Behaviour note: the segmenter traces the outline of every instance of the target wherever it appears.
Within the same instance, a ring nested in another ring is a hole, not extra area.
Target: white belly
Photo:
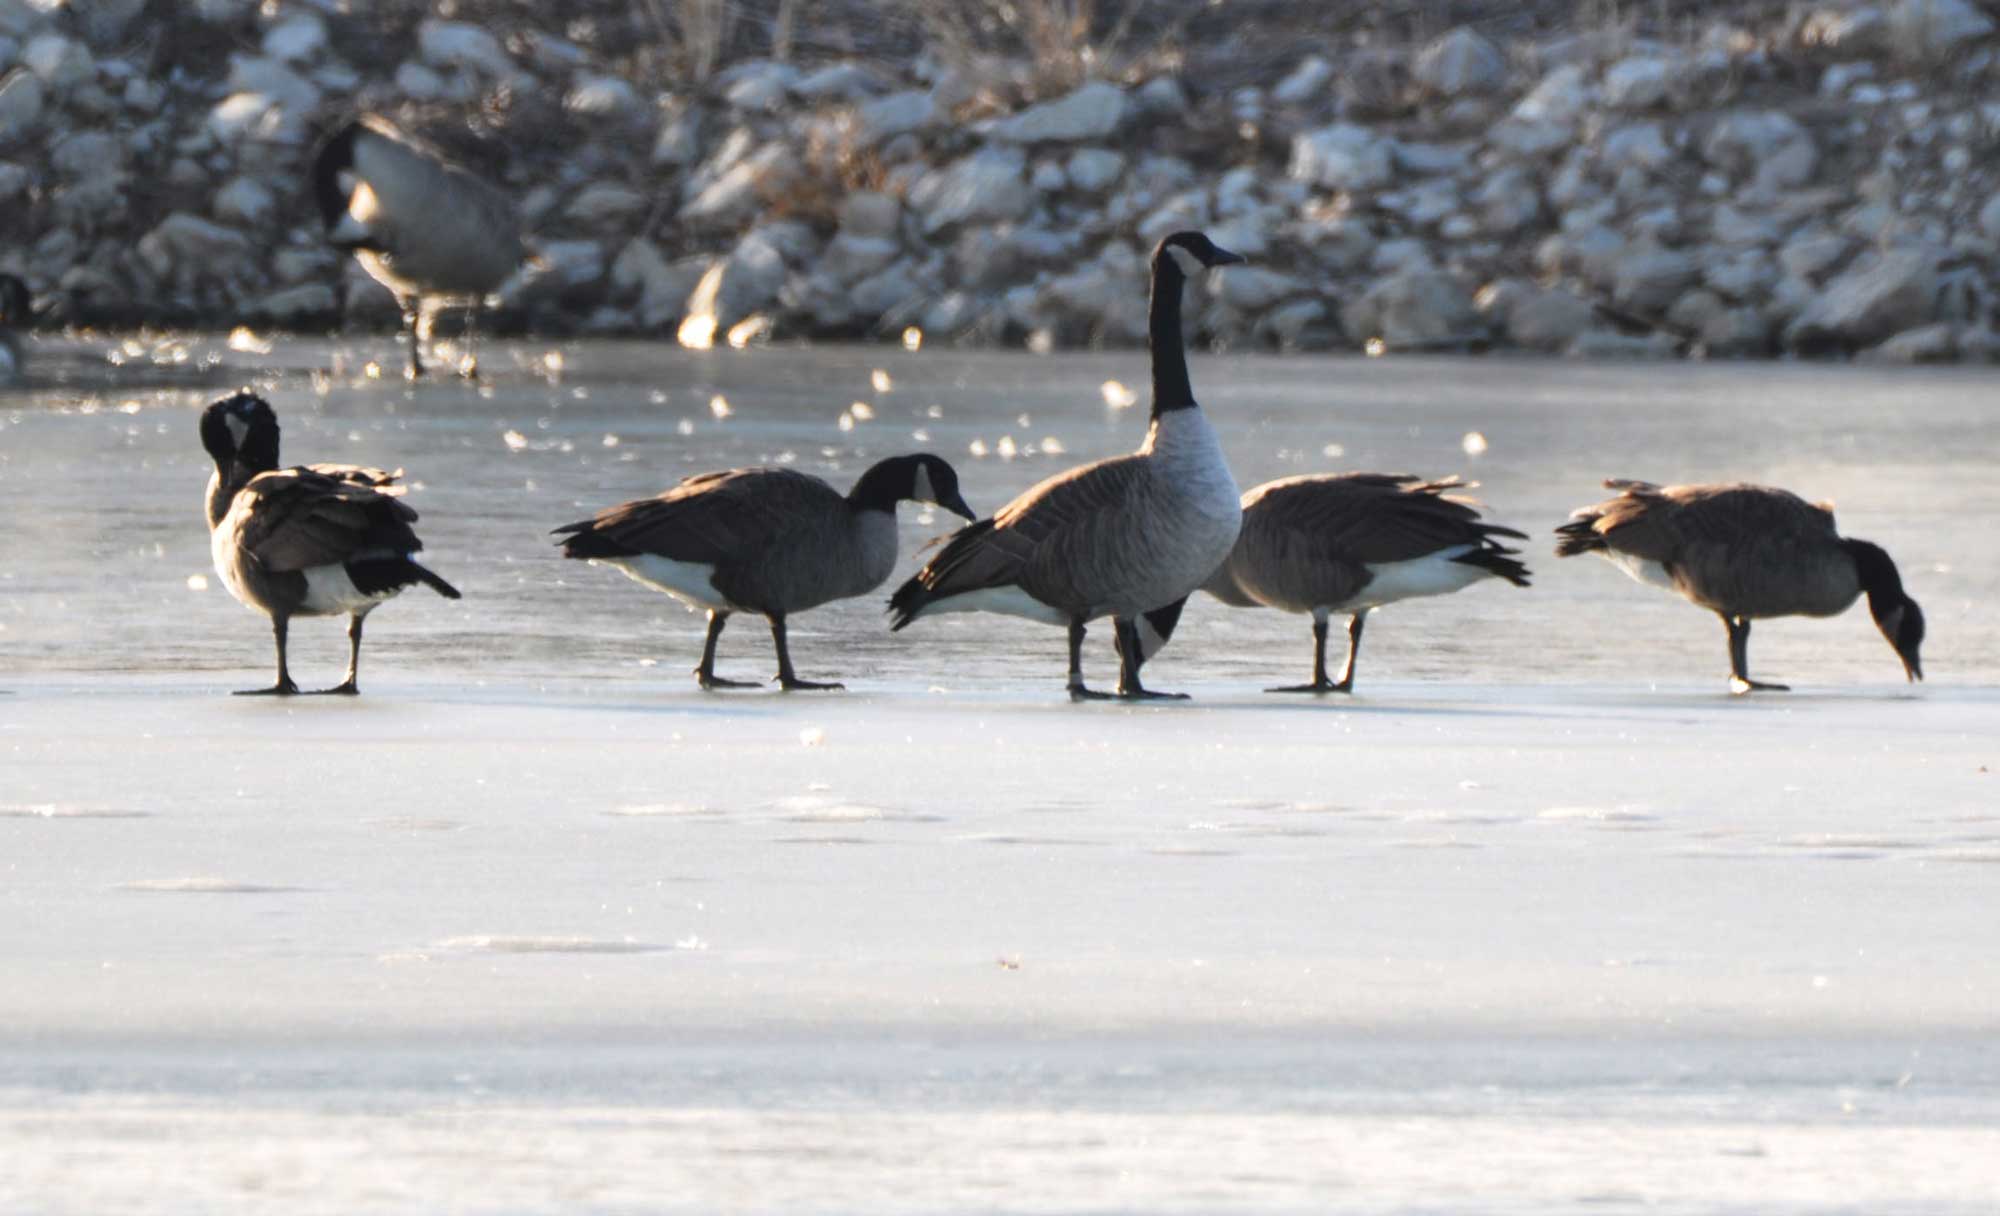
[[[1677,594],[1681,592],[1662,563],[1612,551],[1606,551],[1603,555],[1636,581]]]
[[[653,554],[642,554],[631,557],[593,559],[615,566],[630,578],[670,595],[693,609],[720,612],[742,611],[741,607],[729,603],[712,583],[714,565],[678,561]]]
[[[1371,565],[1372,581],[1348,604],[1332,606],[1347,611],[1377,608],[1402,600],[1453,593],[1489,575],[1489,571],[1452,559],[1476,550],[1480,546],[1466,544],[1407,561]]]
[[[981,589],[947,597],[927,604],[922,612],[925,616],[956,612],[985,611],[1021,617],[1046,624],[1065,625],[1069,622],[1061,611],[1034,598],[1018,586],[1001,586]]]
[[[225,587],[239,603],[261,611],[256,601],[240,578],[233,530],[227,527],[217,527],[211,530],[211,546],[212,562],[219,578]]]
[[[400,588],[369,593],[357,588],[349,576],[344,565],[334,564],[309,568],[302,572],[306,581],[306,593],[298,610],[304,615],[345,615],[363,613],[399,594]]]

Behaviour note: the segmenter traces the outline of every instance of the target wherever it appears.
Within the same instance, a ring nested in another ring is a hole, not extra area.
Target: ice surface
[[[360,699],[236,700],[224,692],[269,679],[269,630],[219,590],[190,587],[207,562],[194,416],[208,343],[163,370],[83,364],[0,403],[0,482],[15,513],[0,539],[0,966],[0,1212],[719,1211],[1983,1212],[2000,1189],[2000,972],[1992,947],[2000,868],[2000,639],[1990,471],[2000,460],[1987,373],[1422,361],[1196,360],[1195,379],[1245,482],[1321,466],[1331,438],[1352,467],[1449,474],[1471,429],[1493,440],[1475,469],[1496,518],[1534,531],[1532,591],[1487,585],[1376,617],[1352,699],[1267,698],[1255,689],[1306,674],[1305,620],[1195,601],[1149,682],[1195,694],[1188,705],[1131,708],[1064,701],[1059,632],[995,618],[947,618],[888,635],[874,598],[804,614],[791,627],[801,675],[849,682],[848,694],[698,693],[690,679],[703,621],[611,572],[557,559],[546,529],[697,470],[779,457],[845,482],[922,423],[985,510],[1055,468],[1133,446],[1144,419],[1102,407],[1105,380],[1143,378],[1132,357],[898,356],[876,423],[842,433],[832,419],[869,386],[880,350],[693,354],[628,345],[486,347],[490,389],[366,380],[353,351],[280,343],[272,386],[288,456],[407,467],[432,561],[467,598],[405,596],[371,618]],[[1721,627],[1603,564],[1547,558],[1547,531],[1609,475],[1769,479],[1838,503],[1843,526],[1888,548],[1931,618],[1927,684],[1911,688],[1865,615],[1759,625],[1754,668],[1799,692],[1731,700]],[[1069,455],[972,460],[965,447],[1026,415],[1066,437]],[[307,686],[333,682],[346,654],[337,623],[296,625],[293,666]],[[767,631],[733,621],[717,666],[738,679],[773,670]],[[906,511],[903,575],[930,533]],[[1087,662],[1109,677],[1109,631],[1093,630]],[[322,397],[302,369],[336,365]]]

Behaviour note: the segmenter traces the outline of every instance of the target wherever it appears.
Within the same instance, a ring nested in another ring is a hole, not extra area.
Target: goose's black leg
[[[277,658],[277,679],[272,687],[239,691],[234,695],[291,695],[299,692],[288,672],[287,653],[288,616],[274,614],[272,618]]]
[[[1139,672],[1145,658],[1137,621],[1115,618],[1115,635],[1121,662],[1117,694],[1120,699],[1131,700],[1169,699],[1176,700],[1188,700],[1188,694],[1156,692],[1145,689],[1140,681]]]
[[[845,685],[835,682],[814,682],[801,680],[796,675],[789,655],[785,617],[781,614],[770,614],[769,619],[779,662],[779,673],[777,679],[784,691],[843,690]]]
[[[1732,672],[1730,684],[1732,694],[1741,695],[1754,691],[1789,691],[1789,685],[1753,681],[1747,674],[1747,644],[1752,624],[1748,618],[1723,616],[1728,631]]]
[[[694,671],[699,686],[706,691],[721,688],[745,688],[757,686],[755,682],[724,679],[716,676],[713,669],[719,637],[730,614],[726,612],[710,611],[708,615],[708,626],[701,661]]]
[[[1082,647],[1086,632],[1086,623],[1081,617],[1074,617],[1070,622],[1068,630],[1069,666],[1067,689],[1070,699],[1074,702],[1089,700],[1112,700],[1112,694],[1092,690],[1085,686],[1082,669]]]
[[[1325,648],[1329,630],[1326,620],[1316,618],[1313,626],[1314,646],[1314,669],[1313,680],[1306,684],[1267,689],[1266,692],[1322,694],[1332,692],[1351,692],[1357,655],[1366,614],[1365,610],[1350,616],[1347,627],[1348,647],[1342,675],[1338,681],[1329,681],[1325,663]]]
[[[417,296],[404,303],[402,321],[409,340],[408,362],[405,374],[407,380],[414,381],[423,378],[425,373],[420,350],[426,327],[423,322],[424,312],[421,297]]]
[[[464,352],[457,362],[457,373],[463,378],[469,380],[478,380],[478,363],[474,345],[479,302],[475,300],[467,304],[460,342]]]
[[[351,615],[348,631],[350,646],[350,658],[345,677],[341,684],[323,691],[327,694],[348,695],[358,695],[358,666],[365,612]]]

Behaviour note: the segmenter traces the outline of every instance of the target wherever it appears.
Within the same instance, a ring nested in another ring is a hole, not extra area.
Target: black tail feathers
[[[1519,551],[1489,541],[1478,549],[1452,559],[1457,562],[1481,568],[1519,587],[1530,587],[1530,571],[1517,557]]]
[[[407,556],[370,558],[348,562],[345,568],[348,576],[358,590],[371,595],[399,591],[418,582],[424,584],[445,598],[456,600],[462,598],[460,591],[440,576]]]
[[[1596,516],[1581,516],[1555,528],[1558,539],[1555,551],[1558,558],[1593,552],[1608,551],[1608,547],[1603,538],[1595,529]]]
[[[891,631],[899,631],[917,618],[929,601],[929,592],[918,577],[912,577],[900,586],[892,595],[888,603],[888,610],[892,616]]]
[[[585,560],[636,556],[639,551],[616,541],[595,529],[595,521],[584,521],[553,530],[552,534],[564,537],[559,543],[566,558]]]

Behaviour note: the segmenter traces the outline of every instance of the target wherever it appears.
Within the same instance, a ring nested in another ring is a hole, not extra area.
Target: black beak
[[[1218,247],[1212,247],[1212,253],[1207,263],[1210,268],[1224,265],[1239,264],[1247,261],[1243,256]]]
[[[937,505],[941,506],[968,521],[975,522],[979,518],[974,511],[966,504],[961,495],[954,493],[949,501],[940,501]]]

